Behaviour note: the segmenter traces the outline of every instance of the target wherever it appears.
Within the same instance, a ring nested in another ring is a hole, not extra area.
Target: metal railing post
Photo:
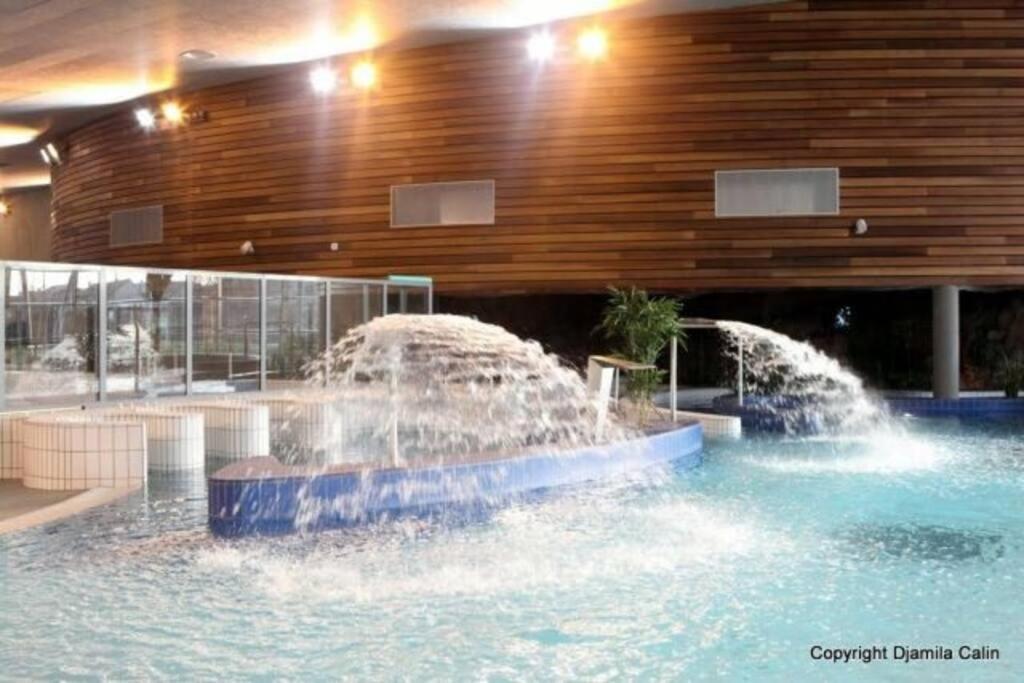
[[[193,395],[194,348],[194,292],[193,275],[190,273],[185,275],[185,394],[189,396]]]
[[[670,356],[670,403],[671,419],[673,423],[677,421],[677,379],[678,357],[678,335],[673,335],[671,339]]]
[[[744,403],[744,345],[741,337],[738,342],[738,355],[737,388],[738,405],[743,407]]]
[[[331,281],[324,282],[325,289],[324,302],[324,314],[323,318],[324,326],[324,338],[325,350],[330,348],[332,341],[331,327],[332,323],[332,292]]]
[[[434,310],[434,298],[433,287],[432,282],[427,288],[427,295],[428,299],[427,314],[433,314]]]
[[[382,315],[384,316],[388,315],[388,284],[384,282],[382,289]]]
[[[267,388],[267,285],[265,276],[259,279],[259,345],[260,349],[259,364],[259,390],[264,392]]]
[[[108,321],[106,275],[106,269],[101,268],[98,272],[98,309],[97,332],[98,338],[96,346],[98,381],[98,401],[106,401],[107,393],[107,325]]]
[[[325,290],[324,301],[324,355],[325,361],[323,365],[323,382],[325,386],[329,384],[329,379],[330,365],[328,353],[332,344],[332,319],[331,315],[332,301],[332,282],[329,280],[324,283]]]

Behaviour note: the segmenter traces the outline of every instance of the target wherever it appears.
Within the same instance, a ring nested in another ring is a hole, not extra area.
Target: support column
[[[941,285],[933,288],[932,296],[933,306],[932,326],[933,346],[933,396],[938,399],[959,399],[960,353],[959,288],[951,285]]]

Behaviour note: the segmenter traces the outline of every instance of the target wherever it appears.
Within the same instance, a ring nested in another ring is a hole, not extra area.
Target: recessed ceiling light
[[[197,62],[204,61],[208,61],[217,57],[216,53],[207,50],[199,49],[188,49],[179,54],[180,59],[188,61],[193,61]]]

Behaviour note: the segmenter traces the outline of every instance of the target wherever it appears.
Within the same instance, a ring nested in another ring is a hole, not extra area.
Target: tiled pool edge
[[[254,460],[247,476],[235,476],[239,466],[247,466],[248,460],[209,477],[208,498],[209,526],[214,535],[226,537],[287,534],[302,529],[318,530],[345,527],[392,516],[413,516],[486,509],[507,501],[561,487],[582,484],[671,462],[680,469],[692,469],[702,464],[703,430],[698,422],[631,441],[580,449],[571,453],[527,455],[497,460],[415,469],[383,469],[366,472],[331,473],[315,476],[281,474],[280,470],[261,476],[257,471],[262,463]]]
[[[97,507],[114,502],[139,490],[141,485],[121,488],[102,487],[84,490],[58,502],[43,504],[34,509],[0,521],[0,536],[25,530],[53,522],[59,521]],[[27,491],[36,491],[26,488]]]
[[[1024,398],[995,398],[991,397],[950,399],[922,398],[886,398],[885,402],[893,413],[920,416],[980,416],[1024,415]]]

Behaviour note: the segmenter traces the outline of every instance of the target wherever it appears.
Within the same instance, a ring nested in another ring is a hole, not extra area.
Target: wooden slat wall
[[[608,23],[612,52],[603,64],[578,63],[570,53],[541,70],[524,60],[524,31],[478,41],[378,55],[383,87],[371,96],[343,94],[320,100],[308,89],[305,69],[183,95],[182,101],[208,110],[210,122],[177,132],[144,134],[135,127],[130,111],[101,120],[69,136],[70,160],[54,177],[57,260],[363,276],[410,273],[431,275],[444,292],[598,291],[610,283],[631,282],[657,290],[962,285],[1024,285],[1024,0],[852,0],[784,3],[737,10]],[[775,219],[715,219],[712,171],[721,169],[834,166],[841,168],[842,216]],[[487,178],[497,180],[497,226],[389,229],[390,184]],[[165,204],[165,244],[112,250],[106,245],[109,210],[153,203]],[[867,236],[851,236],[853,220],[863,217],[871,224]],[[246,239],[256,243],[256,255],[242,256],[237,248]],[[578,25],[557,27],[567,44]]]

